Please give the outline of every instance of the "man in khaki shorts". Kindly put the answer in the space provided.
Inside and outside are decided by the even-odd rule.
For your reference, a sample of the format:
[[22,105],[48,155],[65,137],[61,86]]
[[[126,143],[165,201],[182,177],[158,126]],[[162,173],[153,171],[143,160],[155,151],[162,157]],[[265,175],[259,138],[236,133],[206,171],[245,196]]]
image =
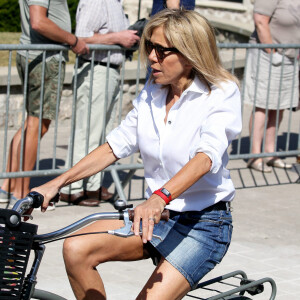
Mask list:
[[[19,50],[17,54],[17,68],[23,85],[26,105],[27,115],[24,128],[24,149],[21,155],[21,142],[22,128],[19,129],[13,138],[10,147],[6,172],[16,172],[20,170],[20,158],[23,157],[22,171],[27,171],[32,170],[35,164],[36,160],[39,135],[39,119],[41,116],[41,139],[48,130],[50,124],[56,117],[57,102],[59,101],[61,95],[65,73],[65,63],[68,59],[68,52],[63,52],[62,58],[58,52],[46,51],[45,61],[43,63],[43,52],[35,50]],[[19,0],[22,34],[20,40],[20,44],[28,45],[31,44],[63,44],[70,45],[73,52],[77,54],[83,54],[88,53],[88,48],[85,42],[71,33],[71,22],[68,8],[66,0]],[[30,178],[17,178],[15,179],[5,179],[0,190],[0,202],[7,202],[10,200],[11,205],[20,198],[24,197],[29,191]],[[25,81],[27,62],[28,64],[28,76]],[[28,82],[25,87],[24,82]]]

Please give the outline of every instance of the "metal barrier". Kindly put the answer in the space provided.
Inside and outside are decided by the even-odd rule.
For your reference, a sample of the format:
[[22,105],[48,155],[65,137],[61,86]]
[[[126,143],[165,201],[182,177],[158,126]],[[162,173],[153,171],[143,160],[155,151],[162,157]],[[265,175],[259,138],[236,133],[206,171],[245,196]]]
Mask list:
[[[249,136],[245,138],[244,130],[234,142],[232,146],[236,148],[230,153],[229,159],[248,159],[262,157],[268,157],[295,156],[299,156],[300,152],[300,125],[299,112],[295,113],[293,112],[292,101],[288,111],[288,116],[286,123],[282,124],[279,131],[279,104],[281,99],[281,95],[279,91],[278,105],[276,114],[275,143],[275,151],[266,153],[265,148],[267,122],[265,122],[263,136],[262,149],[262,153],[258,154],[251,153],[251,151],[253,140],[253,125],[250,130]],[[263,49],[267,48],[274,49],[282,49],[284,55],[287,49],[293,49],[297,55],[293,62],[293,78],[292,87],[298,86],[299,82],[299,54],[300,44],[287,44],[283,45],[275,44],[218,44],[220,50],[225,49],[230,50],[231,54],[225,54],[227,58],[231,55],[231,63],[224,64],[226,68],[229,69],[241,79],[242,114],[244,119],[243,124],[244,129],[248,126],[249,116],[245,110],[245,87],[247,78],[244,76],[247,72],[247,61],[249,58],[249,49]],[[259,78],[260,52],[258,52],[257,60],[258,68],[257,80],[254,88],[255,92],[254,106],[256,102],[257,82],[258,84]],[[280,91],[284,84],[281,71],[280,85],[279,89]],[[250,108],[253,119],[253,124],[255,120],[254,111],[249,105],[246,109]],[[244,61],[244,66],[242,76],[236,70],[241,68]],[[269,98],[270,86],[268,83],[267,98]],[[271,76],[272,70],[272,66],[271,63],[268,71]],[[272,64],[273,55],[272,54],[270,59]],[[270,99],[266,99],[267,103]],[[268,107],[265,111],[268,112]]]
[[[24,129],[26,114],[25,102],[23,103],[21,127],[22,132],[19,171],[15,172],[7,172],[6,168],[8,157],[10,139],[8,126],[10,106],[12,65],[12,52],[18,50],[26,50],[27,54],[26,59],[27,65],[25,77],[25,86],[27,82],[28,70],[28,50],[39,50],[43,51],[42,59],[43,63],[43,74],[48,52],[57,51],[61,69],[64,51],[69,51],[69,47],[54,45],[0,45],[0,51],[9,50],[9,58],[7,72],[7,86],[6,91],[5,114],[4,126],[0,130],[1,145],[0,148],[0,158],[2,154],[2,163],[0,160],[0,179],[22,177],[56,176],[67,170],[72,164],[74,135],[77,133],[74,131],[76,104],[76,88],[73,88],[72,112],[70,122],[68,128],[69,132],[66,136],[70,139],[68,150],[69,162],[62,168],[57,167],[57,152],[59,148],[58,141],[61,137],[60,135],[65,129],[60,127],[59,114],[60,99],[57,99],[56,114],[56,119],[53,123],[52,127],[54,131],[52,145],[48,144],[44,146],[46,150],[42,150],[41,139],[41,117],[39,127],[38,148],[35,169],[30,171],[23,171]],[[249,49],[254,48],[282,48],[284,52],[289,48],[299,51],[300,45],[264,45],[242,44],[219,44],[220,53],[225,67],[238,76],[241,81],[242,111],[244,119],[244,127],[243,131],[238,138],[234,141],[232,146],[229,150],[230,154],[230,159],[247,159],[259,157],[276,156],[300,156],[299,112],[293,112],[292,107],[287,111],[288,115],[279,130],[278,119],[276,129],[276,150],[272,153],[267,153],[264,151],[265,145],[265,140],[266,124],[264,130],[264,136],[261,154],[252,154],[250,151],[252,144],[252,139],[253,127],[250,131],[250,136],[247,129],[250,113],[254,114],[251,107],[244,102],[245,84],[245,78],[243,77],[245,64],[248,58]],[[127,198],[124,193],[124,188],[134,174],[136,170],[143,169],[143,165],[136,162],[136,156],[125,162],[117,163],[105,169],[105,172],[110,172],[116,188],[116,195],[123,199]],[[94,62],[94,55],[96,50],[103,51],[108,51],[108,66],[110,63],[110,57],[111,51],[117,50],[126,51],[118,46],[96,45],[90,45],[90,50],[92,54],[91,73],[91,89],[92,89]],[[121,118],[123,106],[123,95],[124,79],[126,75],[124,58],[120,73],[120,91],[118,99],[118,118],[115,122],[116,126],[121,122]],[[43,168],[40,167],[40,155],[41,151],[46,151],[51,159],[51,167]],[[139,60],[137,60],[136,76],[134,84],[138,87],[140,81],[145,79],[140,77],[141,68]],[[79,61],[78,56],[75,62],[73,78],[74,86],[76,86],[78,65]],[[121,180],[119,175],[119,171],[129,171],[125,177]],[[92,94],[90,90],[88,110],[90,114]],[[106,109],[103,112],[103,126],[105,129],[106,119]],[[105,93],[107,96],[109,82],[106,79],[105,88]],[[299,61],[299,57],[294,62],[294,67],[297,71]],[[100,143],[105,142],[105,131],[103,131]],[[297,83],[298,78],[295,75],[293,85]],[[25,89],[23,93],[23,98],[27,97],[27,92]],[[40,104],[42,108],[43,95],[40,96]],[[43,88],[44,82],[44,76],[41,79]],[[85,141],[87,150],[88,139]],[[107,67],[107,75],[110,69]],[[136,94],[139,92],[137,87]],[[285,83],[281,81],[282,86]]]

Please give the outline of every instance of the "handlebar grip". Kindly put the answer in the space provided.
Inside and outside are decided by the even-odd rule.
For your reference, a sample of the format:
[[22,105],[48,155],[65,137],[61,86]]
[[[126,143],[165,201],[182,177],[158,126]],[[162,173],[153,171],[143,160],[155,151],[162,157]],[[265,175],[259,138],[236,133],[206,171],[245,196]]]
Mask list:
[[[31,207],[34,208],[40,208],[42,205],[44,200],[44,196],[41,194],[37,192],[33,191],[34,192],[30,192],[27,196],[33,199],[31,200],[33,201]],[[49,201],[55,203],[59,201],[59,194],[56,194],[55,197]]]
[[161,220],[168,221],[170,216],[170,211],[167,209],[166,209],[162,212],[161,216]]
[[33,202],[32,203],[32,208],[39,208],[42,204],[44,200],[44,196],[43,195],[38,193],[34,191],[32,192],[30,192],[27,196],[32,198]]
[[[161,220],[160,218],[161,222],[162,220],[167,221],[169,220],[170,213],[168,209],[166,209],[162,212],[161,216]],[[134,218],[134,210],[128,210],[129,218],[132,222]]]

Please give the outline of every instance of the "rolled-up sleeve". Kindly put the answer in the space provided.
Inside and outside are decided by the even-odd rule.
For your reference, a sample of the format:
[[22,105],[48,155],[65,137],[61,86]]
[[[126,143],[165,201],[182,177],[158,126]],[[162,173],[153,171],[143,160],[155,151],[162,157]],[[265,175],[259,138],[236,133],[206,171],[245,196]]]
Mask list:
[[28,2],[28,6],[35,5],[36,5],[47,8],[48,10],[49,4],[49,0],[29,0]]
[[118,158],[123,158],[128,156],[138,151],[139,147],[138,148],[137,127],[138,117],[137,100],[134,100],[133,103],[134,108],[128,113],[126,117],[117,128],[116,128],[109,134],[108,134],[106,138],[114,153]]
[[222,164],[222,158],[230,143],[241,131],[242,126],[241,113],[241,102],[240,93],[237,86],[235,84],[231,84],[223,90],[219,90],[219,92],[213,96],[214,105],[211,106],[206,119],[200,129],[200,143],[192,149],[191,154],[192,158],[197,152],[202,152],[209,156],[212,162],[211,171],[213,173],[217,173]]

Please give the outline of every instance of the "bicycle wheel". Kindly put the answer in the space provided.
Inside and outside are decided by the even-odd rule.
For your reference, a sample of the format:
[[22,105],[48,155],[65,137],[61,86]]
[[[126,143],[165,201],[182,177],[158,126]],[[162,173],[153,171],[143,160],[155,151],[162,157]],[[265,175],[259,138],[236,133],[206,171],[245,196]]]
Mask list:
[[42,300],[67,300],[67,299],[60,296],[56,294],[43,290],[35,289],[33,295],[31,299]]

